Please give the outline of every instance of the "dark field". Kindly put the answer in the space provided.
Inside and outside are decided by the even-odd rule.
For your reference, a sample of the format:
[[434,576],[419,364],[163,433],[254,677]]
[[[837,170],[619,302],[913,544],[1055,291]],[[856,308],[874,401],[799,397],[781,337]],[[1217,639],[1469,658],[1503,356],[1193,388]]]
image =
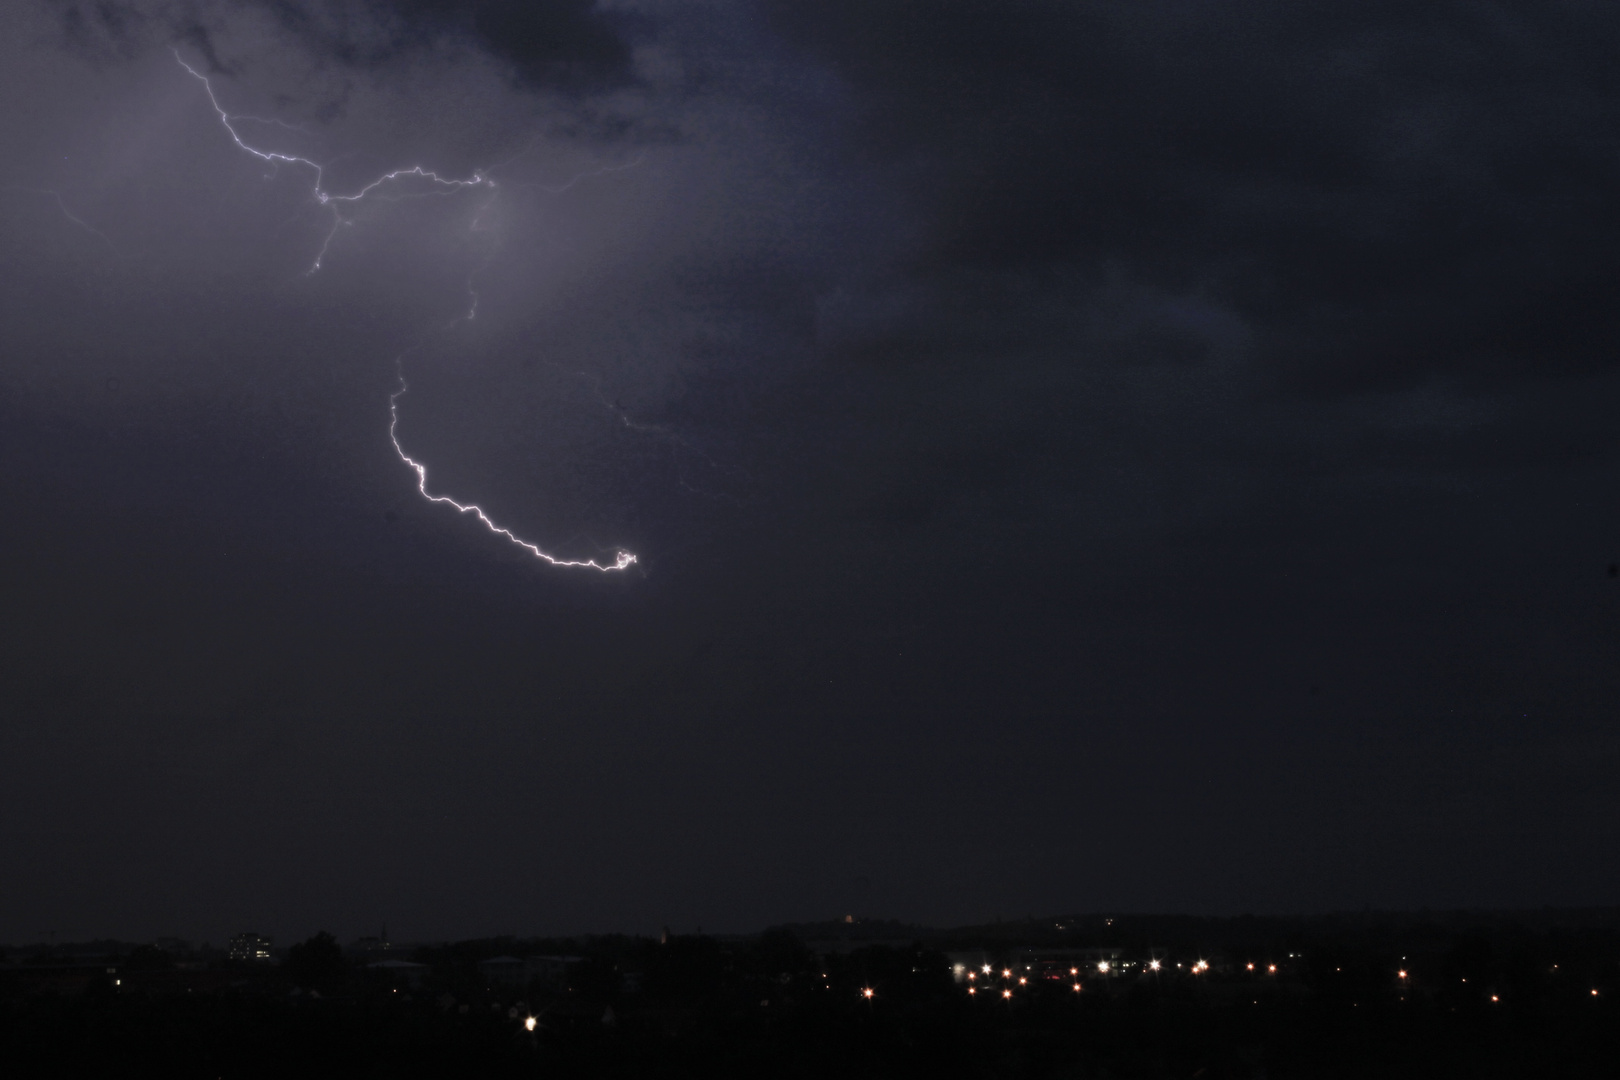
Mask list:
[[[1034,921],[946,933],[869,922],[777,929],[755,937],[510,939],[393,949],[425,967],[388,971],[322,937],[298,947],[281,963],[255,965],[177,956],[148,946],[69,962],[64,950],[10,950],[0,1011],[0,1068],[10,1076],[339,1077],[559,1076],[598,1077],[1609,1077],[1620,1057],[1616,993],[1620,936],[1604,925],[1533,925],[1513,920],[1204,920],[1122,918]],[[478,962],[498,956],[566,956],[557,976],[495,985]],[[890,935],[915,929],[909,945]]]

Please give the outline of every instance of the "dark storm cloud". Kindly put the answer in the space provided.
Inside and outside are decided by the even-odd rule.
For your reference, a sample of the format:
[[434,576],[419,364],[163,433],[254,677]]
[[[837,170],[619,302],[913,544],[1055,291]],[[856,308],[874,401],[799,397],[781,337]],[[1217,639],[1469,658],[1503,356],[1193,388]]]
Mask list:
[[[1597,5],[878,3],[801,5],[79,4],[72,56],[28,43],[61,41],[61,8],[0,43],[0,127],[13,164],[0,205],[0,497],[0,593],[26,640],[0,658],[0,862],[26,868],[0,915],[22,937],[63,909],[92,929],[370,926],[385,908],[430,934],[704,924],[712,929],[844,912],[852,890],[882,913],[944,920],[1091,906],[1235,908],[1584,901],[1613,891],[1614,870],[1581,854],[1615,840],[1614,623],[1617,518],[1611,180],[1616,18]],[[206,65],[227,108],[287,121],[262,133],[325,162],[334,191],[419,160],[450,171],[496,166],[500,197],[391,198],[357,208],[318,275],[305,274],[331,223],[301,169],[269,169],[234,146],[167,45]],[[402,437],[442,489],[489,503],[499,521],[584,555],[621,542],[643,558],[631,576],[560,575],[418,495],[387,439],[387,404],[403,354]]]
[[[1199,296],[1253,327],[1259,359],[1290,383],[1324,393],[1415,383],[1431,373],[1533,376],[1608,370],[1620,330],[1620,218],[1606,211],[1617,176],[1612,134],[1620,120],[1620,20],[1606,4],[1332,4],[1253,1],[1240,3],[857,3],[777,7],[777,24],[855,86],[863,114],[849,134],[851,151],[902,170],[918,202],[933,210],[927,247],[917,253],[916,273],[950,276],[969,266],[1002,273],[1076,271],[1084,297],[1107,272],[1143,289]],[[1158,334],[1197,343],[1170,324]]]
[[354,4],[321,0],[245,0],[241,3],[211,3],[206,0],[101,0],[63,4],[61,17],[67,40],[86,54],[116,50],[126,55],[156,34],[186,43],[204,56],[213,71],[228,71],[212,40],[220,25],[255,9],[266,14],[311,52],[341,66],[372,69],[443,44],[464,44],[483,51],[507,65],[516,81],[532,89],[598,90],[623,83],[630,78],[630,50],[625,35],[631,20],[606,14],[591,0],[371,0]]
[[[281,22],[315,49],[347,65],[370,66],[383,63],[408,50],[423,48],[448,39],[462,39],[510,65],[519,82],[534,88],[598,89],[626,81],[630,75],[630,50],[623,34],[629,20],[605,15],[592,0],[469,0],[377,0],[361,5],[299,2],[295,0],[263,0]],[[356,23],[371,23],[357,34]]]

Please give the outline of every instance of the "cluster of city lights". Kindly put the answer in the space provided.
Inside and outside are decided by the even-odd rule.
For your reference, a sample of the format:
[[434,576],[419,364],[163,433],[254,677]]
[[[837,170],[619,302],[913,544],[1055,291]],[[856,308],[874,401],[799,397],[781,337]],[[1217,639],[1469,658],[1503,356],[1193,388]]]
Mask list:
[[[967,993],[971,996],[976,996],[978,989],[977,983],[980,974],[987,976],[994,976],[994,968],[988,964],[984,964],[979,972],[966,972],[966,978],[968,982]],[[1081,992],[1083,988],[1079,978],[1079,967],[1070,967],[1069,974],[1074,980],[1071,988],[1076,992]],[[1000,973],[1000,978],[1010,984],[1014,977],[1012,968],[1004,968]],[[1012,985],[1001,988],[1001,998],[1009,1000],[1013,997],[1014,991]],[[1029,984],[1029,976],[1021,975],[1017,977],[1017,986],[1026,988]]]
[[[955,974],[959,982],[965,982],[967,995],[978,998],[981,990],[999,993],[1003,999],[1010,999],[1018,992],[1062,981],[1075,992],[1083,991],[1082,966],[1077,964],[1062,967],[1052,958],[1043,960],[1032,957],[1030,963],[998,967],[987,962],[969,968],[961,964],[956,965]],[[1144,960],[1133,960],[1114,957],[1086,961],[1084,968],[1105,980],[1128,978],[1135,972],[1143,976],[1151,974],[1157,979],[1161,973],[1171,969],[1171,963],[1156,949],[1156,954]],[[1172,968],[1190,976],[1210,976],[1215,969],[1210,959],[1199,958],[1185,963],[1174,963]],[[1242,964],[1242,971],[1258,975],[1276,976],[1279,970],[1278,964],[1249,961]]]
[[[979,969],[964,972],[959,965],[956,972],[966,978],[966,994],[976,999],[981,988],[1005,1001],[1012,1002],[1019,988],[1030,988],[1030,975],[1018,975],[1011,966],[999,969],[986,962]],[[1100,959],[1095,965],[1098,973],[1106,977],[1129,965]],[[1080,966],[1070,966],[1067,971],[1070,988],[1077,994],[1083,991]],[[1246,972],[1276,975],[1279,967],[1274,963],[1261,966],[1252,961],[1243,964]],[[1192,974],[1206,974],[1212,970],[1208,960],[1200,959],[1188,965],[1176,964]],[[859,999],[873,1003],[878,995],[876,987],[865,985],[858,990]],[[522,1017],[522,1027],[529,1032],[534,1032],[538,1026],[538,1018],[531,1014]],[[1142,965],[1144,969],[1155,972],[1162,971],[1163,962],[1155,958]],[[1402,968],[1394,974],[1402,986],[1411,978],[1408,970]],[[1490,993],[1489,1000],[1499,1004],[1502,1000],[1500,993]],[[524,1003],[519,1002],[509,1015],[519,1016]],[[1047,979],[1062,980],[1060,973],[1047,974]],[[1598,988],[1592,988],[1589,994],[1595,998],[1601,996]],[[1035,972],[1035,965],[1024,965],[1025,972]],[[823,972],[823,981],[831,977]]]
[[[1082,966],[1075,964],[1064,969],[1052,959],[1013,966],[995,966],[987,962],[970,969],[961,964],[955,966],[956,978],[966,981],[966,995],[976,999],[982,989],[987,996],[1011,1003],[1023,991],[1033,991],[1040,983],[1063,982],[1075,993],[1083,993]],[[1160,957],[1154,957],[1145,962],[1098,959],[1094,965],[1095,971],[1104,978],[1118,977],[1129,968],[1138,967],[1144,972],[1161,972],[1168,964]],[[520,1023],[527,1032],[535,1032],[539,1020],[520,1002],[508,1014],[515,1018],[522,1017]],[[1205,975],[1215,970],[1209,960],[1201,958],[1188,964],[1177,963],[1173,966],[1191,975]],[[1278,964],[1247,961],[1241,965],[1242,972],[1275,976],[1279,970]],[[879,996],[877,987],[869,984],[858,987],[858,998],[864,1002],[875,1003]],[[1413,975],[1403,967],[1393,972],[1398,985],[1406,986]],[[1500,1004],[1503,998],[1500,992],[1487,994],[1490,1002]],[[1600,989],[1592,988],[1590,994],[1592,998],[1600,997]],[[821,977],[825,983],[831,976],[823,971]]]

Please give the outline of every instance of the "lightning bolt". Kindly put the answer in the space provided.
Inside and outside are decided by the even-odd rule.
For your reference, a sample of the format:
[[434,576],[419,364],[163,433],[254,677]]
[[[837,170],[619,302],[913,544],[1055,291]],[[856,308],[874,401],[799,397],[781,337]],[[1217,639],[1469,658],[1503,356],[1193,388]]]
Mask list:
[[[497,183],[483,172],[475,171],[465,179],[447,178],[418,164],[384,173],[350,194],[335,194],[324,189],[324,166],[310,158],[257,148],[243,139],[235,124],[246,121],[292,127],[276,120],[229,113],[220,103],[208,77],[186,62],[177,49],[171,49],[179,65],[202,84],[223,127],[240,149],[269,164],[299,166],[313,171],[312,195],[317,203],[332,210],[333,224],[306,275],[317,273],[339,231],[352,222],[342,216],[341,206],[359,203],[387,184],[407,178],[418,178],[431,184],[434,194],[446,194],[465,189],[481,188],[490,191],[492,202]],[[450,506],[460,513],[472,515],[490,531],[553,567],[594,569],[603,572],[623,571],[638,561],[635,555],[620,548],[610,563],[558,558],[493,521],[480,506],[427,491],[427,466],[408,455],[398,439],[399,399],[410,389],[403,375],[402,356],[395,360],[399,387],[389,396],[389,439],[398,458],[417,475],[417,490],[428,502]],[[470,301],[468,311],[449,325],[474,319],[479,299],[469,274],[466,286]],[[75,217],[62,205],[63,210],[75,224],[103,235]],[[570,187],[583,176],[572,179],[562,190]],[[478,213],[488,208],[487,201]]]
[[409,391],[408,385],[402,373],[399,378],[399,387],[390,397],[390,418],[389,435],[396,454],[418,476],[417,491],[430,502],[448,505],[461,513],[474,515],[487,529],[553,566],[589,568],[601,571],[623,571],[638,560],[633,554],[620,550],[611,564],[604,565],[593,560],[571,560],[558,558],[547,553],[534,544],[520,538],[508,529],[496,524],[478,504],[464,504],[448,496],[431,494],[427,489],[427,470],[425,465],[410,457],[402,447],[397,436],[398,416],[398,399]]
[[26,188],[8,185],[5,190],[48,196],[54,200],[67,221],[88,233],[100,239],[117,258],[124,258],[122,253],[107,234],[74,214],[58,192],[52,189],[38,188]]
[[[311,193],[318,203],[333,210],[333,225],[307,273],[312,274],[319,270],[332,242],[341,228],[350,222],[341,215],[341,205],[359,203],[383,185],[408,177],[422,178],[444,193],[465,188],[497,188],[495,181],[477,171],[466,179],[448,179],[420,165],[395,170],[381,175],[351,194],[334,194],[324,189],[324,166],[308,158],[260,149],[245,141],[235,126],[236,122],[280,123],[262,117],[230,114],[220,103],[208,77],[187,63],[176,49],[171,49],[179,65],[203,85],[212,106],[223,126],[240,149],[269,164],[303,166],[313,171],[314,177]],[[292,125],[280,124],[295,131]]]

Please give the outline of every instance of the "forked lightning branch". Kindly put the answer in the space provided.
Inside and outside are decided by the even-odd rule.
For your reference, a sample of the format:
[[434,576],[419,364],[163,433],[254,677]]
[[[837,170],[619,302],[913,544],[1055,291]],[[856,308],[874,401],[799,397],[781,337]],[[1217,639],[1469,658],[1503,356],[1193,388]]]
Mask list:
[[[257,117],[230,114],[221,104],[208,77],[186,62],[176,49],[174,55],[181,67],[203,85],[211,104],[225,130],[240,149],[269,164],[306,168],[314,175],[310,193],[317,203],[331,211],[332,225],[307,272],[311,275],[319,271],[337,234],[350,221],[342,215],[344,207],[360,203],[379,189],[410,177],[445,191],[479,188],[494,192],[497,186],[494,180],[478,171],[463,179],[447,178],[419,164],[384,173],[349,194],[339,194],[326,190],[324,167],[310,158],[262,149],[245,141],[237,127],[244,121],[280,123]],[[559,567],[575,567],[607,572],[625,570],[637,561],[636,556],[622,549],[616,552],[612,562],[559,558],[496,523],[478,504],[464,503],[448,496],[432,494],[427,487],[427,466],[407,455],[398,438],[399,399],[409,387],[401,373],[398,388],[389,397],[389,439],[400,460],[417,475],[417,491],[429,502],[445,505],[477,519],[486,529],[548,564]],[[458,322],[474,317],[471,308]]]

